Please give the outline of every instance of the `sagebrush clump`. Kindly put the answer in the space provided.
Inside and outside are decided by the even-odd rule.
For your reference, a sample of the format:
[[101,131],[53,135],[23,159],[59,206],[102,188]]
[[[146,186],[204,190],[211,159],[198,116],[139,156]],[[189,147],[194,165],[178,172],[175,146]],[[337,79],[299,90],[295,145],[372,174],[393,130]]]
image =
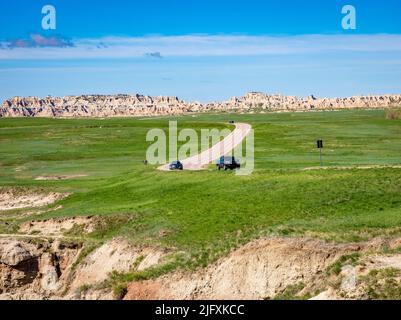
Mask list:
[[401,107],[396,108],[388,109],[386,112],[386,119],[392,120],[401,119]]

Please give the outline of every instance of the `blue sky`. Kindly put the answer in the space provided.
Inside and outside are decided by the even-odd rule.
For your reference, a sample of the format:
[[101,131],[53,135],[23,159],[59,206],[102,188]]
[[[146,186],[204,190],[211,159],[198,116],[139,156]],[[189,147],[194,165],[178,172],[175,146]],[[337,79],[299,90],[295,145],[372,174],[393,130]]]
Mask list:
[[[335,0],[230,1],[224,0],[177,0],[131,1],[123,0],[105,1],[49,0],[45,1],[17,0],[0,2],[2,17],[0,24],[0,100],[17,95],[56,95],[134,93],[154,95],[176,95],[184,99],[206,101],[227,99],[232,96],[240,96],[250,90],[291,95],[344,96],[363,94],[401,93],[401,1]],[[53,31],[41,30],[42,7],[48,4],[54,5],[57,11],[57,29]],[[357,30],[343,30],[341,8],[349,3],[356,8]]]

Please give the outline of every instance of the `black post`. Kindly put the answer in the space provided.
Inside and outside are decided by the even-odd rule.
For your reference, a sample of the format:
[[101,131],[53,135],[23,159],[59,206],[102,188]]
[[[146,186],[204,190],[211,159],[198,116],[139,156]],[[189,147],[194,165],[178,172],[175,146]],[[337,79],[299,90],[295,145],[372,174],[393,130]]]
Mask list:
[[320,150],[320,166],[322,167],[323,166],[322,157],[322,148],[318,149]]
[[318,140],[317,143],[317,147],[320,151],[320,166],[323,166],[322,155],[323,144],[323,140]]

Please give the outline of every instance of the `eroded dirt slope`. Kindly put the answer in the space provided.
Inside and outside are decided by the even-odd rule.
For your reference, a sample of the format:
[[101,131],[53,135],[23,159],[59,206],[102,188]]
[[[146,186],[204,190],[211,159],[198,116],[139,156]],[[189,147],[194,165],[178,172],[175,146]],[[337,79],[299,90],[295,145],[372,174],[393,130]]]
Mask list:
[[284,289],[289,285],[302,281],[308,281],[317,274],[321,273],[332,263],[346,253],[362,250],[360,245],[330,245],[313,240],[272,238],[253,242],[235,251],[227,257],[222,259],[206,269],[195,273],[176,273],[156,280],[133,283],[130,285],[126,299],[262,299],[274,295]]
[[[344,244],[328,244],[321,241],[296,238],[272,238],[255,241],[239,249],[205,269],[192,273],[177,272],[157,279],[131,283],[124,299],[271,299],[285,292],[289,288],[299,285],[299,289],[295,294],[307,296],[317,295],[316,299],[363,299],[368,298],[365,293],[367,288],[361,279],[376,269],[383,269],[392,267],[401,270],[401,255],[386,255],[382,253],[383,248],[389,246],[397,247],[397,242],[380,239],[375,239],[367,243]],[[345,264],[340,266],[339,274],[331,275],[328,269],[343,259]],[[344,257],[362,256],[359,262],[354,265],[348,264]]]

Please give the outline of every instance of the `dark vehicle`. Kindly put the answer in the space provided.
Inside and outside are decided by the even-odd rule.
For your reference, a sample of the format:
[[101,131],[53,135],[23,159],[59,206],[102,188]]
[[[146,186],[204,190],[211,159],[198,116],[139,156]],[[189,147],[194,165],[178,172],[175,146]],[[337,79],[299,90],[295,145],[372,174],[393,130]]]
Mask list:
[[229,121],[230,124],[234,124],[236,122],[232,120]]
[[183,164],[179,161],[174,161],[169,165],[169,169],[172,170],[183,170]]
[[216,167],[217,165],[218,170],[224,169],[225,170],[229,169],[232,170],[241,168],[240,167],[240,163],[234,158],[236,157],[226,156],[222,156],[217,162]]

